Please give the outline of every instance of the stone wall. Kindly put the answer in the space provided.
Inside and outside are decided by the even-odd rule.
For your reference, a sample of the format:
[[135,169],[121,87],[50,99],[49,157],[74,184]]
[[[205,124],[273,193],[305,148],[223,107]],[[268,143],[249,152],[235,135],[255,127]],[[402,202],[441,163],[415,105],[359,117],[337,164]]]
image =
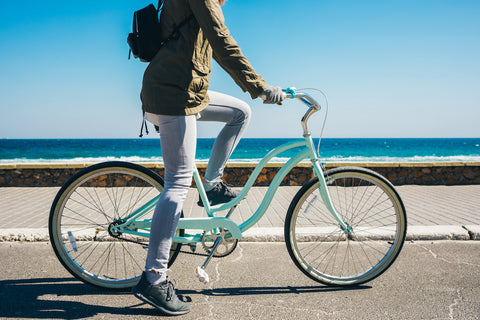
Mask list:
[[[395,185],[415,184],[420,185],[455,185],[480,184],[480,162],[436,162],[434,163],[326,163],[326,169],[343,166],[358,166],[368,168],[382,174]],[[0,187],[35,187],[62,186],[74,173],[91,164],[10,164],[8,165],[0,165]],[[256,165],[255,163],[229,163],[225,170],[225,179],[227,183],[236,186],[244,185]],[[283,180],[282,185],[301,185],[313,176],[307,163],[302,163],[291,171]],[[271,181],[282,165],[281,163],[273,163],[264,168],[256,181],[255,185],[264,186],[269,185]],[[159,163],[142,164],[163,176],[163,165]],[[203,175],[206,165],[202,163],[198,165],[200,173]]]

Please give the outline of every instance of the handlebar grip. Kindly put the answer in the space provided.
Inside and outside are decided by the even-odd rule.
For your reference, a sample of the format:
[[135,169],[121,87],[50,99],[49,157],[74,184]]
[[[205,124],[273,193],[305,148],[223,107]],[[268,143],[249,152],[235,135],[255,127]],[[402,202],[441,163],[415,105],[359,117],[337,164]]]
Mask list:
[[[259,95],[260,98],[265,101],[267,98],[267,96],[266,95],[262,93],[262,94]],[[284,92],[282,93],[283,99],[283,100],[289,97],[288,96],[285,92]]]
[[[294,98],[295,96],[295,94],[291,91],[296,89],[293,89],[289,88],[284,90],[283,91],[282,96],[283,100],[287,99],[288,98]],[[261,93],[259,96],[262,100],[266,100],[267,99],[266,94]]]

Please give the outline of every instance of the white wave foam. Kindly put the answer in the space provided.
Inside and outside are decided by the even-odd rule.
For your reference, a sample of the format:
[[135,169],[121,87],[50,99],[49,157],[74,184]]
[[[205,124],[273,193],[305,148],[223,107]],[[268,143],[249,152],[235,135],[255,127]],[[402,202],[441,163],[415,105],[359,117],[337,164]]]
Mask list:
[[81,157],[66,159],[41,159],[43,158],[35,159],[27,159],[23,158],[11,159],[0,159],[0,164],[7,164],[18,163],[22,164],[35,163],[73,163],[71,164],[80,163],[95,163],[109,161],[114,161],[137,162],[162,162],[164,158],[158,157],[145,158],[136,156],[131,156],[129,157]]
[[[480,162],[480,155],[475,155],[467,156],[461,155],[459,156],[424,156],[402,157],[388,157],[384,156],[372,157],[357,156],[347,157],[340,157],[338,156],[321,158],[321,161],[326,162]],[[68,159],[27,159],[23,158],[9,159],[0,159],[0,164],[18,164],[41,163],[51,164],[60,163],[95,163],[109,161],[119,161],[143,163],[163,162],[163,157],[151,157],[149,158],[137,156],[130,156],[128,157],[80,157]],[[248,163],[261,161],[261,158],[238,159],[232,158],[230,162]],[[271,162],[285,162],[290,159],[286,157],[276,157],[271,160]],[[208,159],[197,159],[196,162],[208,162]]]
[[321,158],[322,161],[329,162],[476,162],[480,161],[480,155],[466,156],[461,155],[459,156],[424,156],[402,157],[393,157],[381,156],[365,157],[361,156],[349,157],[335,157]]

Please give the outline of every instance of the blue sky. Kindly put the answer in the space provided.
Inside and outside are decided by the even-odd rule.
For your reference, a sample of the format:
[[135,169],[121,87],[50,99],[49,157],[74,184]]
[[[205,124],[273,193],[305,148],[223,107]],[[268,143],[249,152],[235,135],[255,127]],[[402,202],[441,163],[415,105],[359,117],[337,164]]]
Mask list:
[[[228,0],[223,9],[229,29],[254,67],[271,85],[320,88],[328,95],[330,106],[324,137],[480,137],[480,1],[450,0],[357,1],[319,0],[290,1],[280,0]],[[145,63],[128,59],[126,36],[130,30],[133,11],[151,3],[143,0],[117,1],[105,0],[63,1],[43,0],[8,1],[0,0],[0,37],[2,41],[0,53],[0,138],[136,138],[142,122],[139,95]],[[218,65],[214,65],[211,81],[211,89],[233,95],[248,102],[253,109],[253,118],[245,137],[296,137],[302,132],[298,121],[304,110],[299,103],[287,102],[282,106],[265,105],[243,93]],[[200,123],[198,137],[213,137],[219,129],[219,125]],[[321,118],[312,121],[312,130],[315,135],[321,125]]]

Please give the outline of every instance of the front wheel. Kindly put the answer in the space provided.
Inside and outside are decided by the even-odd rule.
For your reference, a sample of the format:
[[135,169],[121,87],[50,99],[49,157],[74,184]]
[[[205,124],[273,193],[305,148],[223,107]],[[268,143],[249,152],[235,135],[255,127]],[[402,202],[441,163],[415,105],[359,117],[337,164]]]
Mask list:
[[[82,170],[72,177],[59,191],[52,205],[49,220],[49,233],[51,242],[56,255],[65,268],[78,279],[91,285],[105,289],[122,290],[130,288],[138,282],[144,269],[148,245],[148,237],[118,231],[116,226],[122,224],[126,218],[149,202],[154,203],[154,199],[163,191],[163,180],[150,170],[135,164],[115,161],[97,164]],[[140,232],[149,233],[149,222],[153,216],[154,206],[135,219],[140,223],[147,223]],[[173,243],[170,254],[169,266],[173,263],[180,250],[181,244]],[[183,230],[177,230],[177,235],[183,236]],[[134,233],[138,229],[131,229]]]
[[289,207],[285,227],[285,236],[288,252],[298,268],[313,280],[329,285],[346,286],[358,285],[374,279],[388,269],[400,252],[406,235],[406,215],[403,203],[391,183],[380,175],[370,170],[354,167],[346,167],[326,171],[325,177],[329,194],[336,212],[349,228],[343,230],[324,204],[320,192],[318,178],[312,179],[299,190]]

